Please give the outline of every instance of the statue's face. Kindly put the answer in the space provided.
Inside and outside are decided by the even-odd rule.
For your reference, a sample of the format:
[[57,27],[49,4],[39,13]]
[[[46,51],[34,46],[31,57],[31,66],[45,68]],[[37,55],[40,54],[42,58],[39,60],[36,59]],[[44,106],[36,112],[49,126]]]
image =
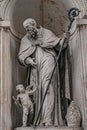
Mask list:
[[18,91],[16,92],[21,93],[25,91],[24,88],[20,88],[16,90]]
[[28,25],[27,27],[26,25],[26,30],[29,35],[32,39],[36,40],[38,35],[36,34],[38,34],[37,27],[36,26]]
[[21,93],[25,91],[24,88],[20,88],[19,92]]

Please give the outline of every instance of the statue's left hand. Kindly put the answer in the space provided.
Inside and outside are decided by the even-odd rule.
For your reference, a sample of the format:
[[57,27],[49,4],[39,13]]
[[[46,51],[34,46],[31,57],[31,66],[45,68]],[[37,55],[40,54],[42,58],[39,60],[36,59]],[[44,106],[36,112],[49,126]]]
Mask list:
[[[64,35],[60,42],[60,45],[62,45],[64,41],[65,40],[65,44],[64,42],[63,48],[66,48],[68,44],[70,36],[70,32],[66,32],[65,34],[64,32]],[[66,41],[65,39],[66,38]]]
[[70,37],[70,32],[66,32],[64,35],[64,36],[68,41]]
[[27,65],[31,65],[31,66],[36,68],[37,67],[37,63],[35,62],[35,58],[28,57],[25,61],[25,62]]

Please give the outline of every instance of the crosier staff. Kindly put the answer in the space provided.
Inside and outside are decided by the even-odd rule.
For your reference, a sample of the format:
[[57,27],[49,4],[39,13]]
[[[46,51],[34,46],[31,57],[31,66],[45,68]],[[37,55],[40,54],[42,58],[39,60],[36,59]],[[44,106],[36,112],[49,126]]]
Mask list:
[[[54,67],[52,72],[51,77],[48,83],[47,88],[45,92],[44,96],[42,100],[40,108],[37,115],[36,119],[34,123],[34,127],[38,126],[37,125],[38,120],[41,112],[42,110],[43,104],[46,97],[47,93],[49,89],[49,86],[50,84],[55,70],[60,57],[63,47],[67,40],[67,38],[65,37],[63,42],[61,46],[57,57],[56,60]],[[80,11],[78,8],[71,8],[68,12],[68,17],[70,21],[68,28],[66,32],[66,33],[70,33],[70,30],[75,19],[75,17],[77,17],[79,15]]]

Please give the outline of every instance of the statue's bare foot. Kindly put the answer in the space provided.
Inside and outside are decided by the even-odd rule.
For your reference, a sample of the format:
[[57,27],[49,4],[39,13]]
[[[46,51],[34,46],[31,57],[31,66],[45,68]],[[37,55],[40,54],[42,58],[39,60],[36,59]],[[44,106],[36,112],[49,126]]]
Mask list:
[[53,125],[52,124],[47,122],[46,124],[45,122],[45,127],[49,127]]
[[22,127],[27,127],[27,125],[25,124],[23,124]]
[[48,127],[52,126],[52,124],[47,122],[48,123],[42,123],[41,122],[40,127],[45,126],[43,127]]
[[41,127],[45,126],[45,123],[40,123],[39,127],[40,126]]

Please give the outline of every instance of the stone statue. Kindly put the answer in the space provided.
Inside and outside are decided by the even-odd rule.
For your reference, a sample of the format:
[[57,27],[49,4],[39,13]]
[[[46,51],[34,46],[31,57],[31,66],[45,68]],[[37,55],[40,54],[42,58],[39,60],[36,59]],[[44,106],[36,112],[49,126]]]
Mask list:
[[[27,32],[25,36],[22,38],[19,52],[18,57],[19,60],[22,65],[29,68],[29,84],[31,84],[35,86],[38,86],[38,90],[33,96],[33,100],[35,101],[35,105],[34,107],[35,111],[34,116],[35,117],[33,122],[34,122],[41,104],[42,99],[44,94],[46,90],[47,85],[51,76],[59,49],[63,41],[63,37],[62,39],[57,37],[54,33],[49,30],[44,28],[41,26],[37,26],[36,20],[29,18],[28,19],[24,21],[23,25]],[[37,125],[49,126],[53,125],[55,126],[64,125],[65,123],[65,119],[66,111],[70,98],[70,93],[69,89],[70,85],[69,81],[69,64],[68,59],[69,61],[69,56],[68,49],[63,49],[63,54],[62,52],[60,60],[56,68],[54,75],[50,84],[48,92],[46,96],[40,116]],[[68,45],[66,45],[66,48],[68,48]],[[65,102],[65,106],[64,104]]]
[[29,96],[34,94],[36,92],[37,88],[32,89],[34,90],[29,89],[33,86],[27,86],[26,90],[22,84],[18,84],[16,87],[16,91],[18,92],[17,98],[16,99],[13,95],[13,98],[15,102],[15,104],[16,104],[23,108],[23,127],[27,126],[28,116],[29,113],[30,117],[30,118],[32,122],[33,112],[33,104]]

